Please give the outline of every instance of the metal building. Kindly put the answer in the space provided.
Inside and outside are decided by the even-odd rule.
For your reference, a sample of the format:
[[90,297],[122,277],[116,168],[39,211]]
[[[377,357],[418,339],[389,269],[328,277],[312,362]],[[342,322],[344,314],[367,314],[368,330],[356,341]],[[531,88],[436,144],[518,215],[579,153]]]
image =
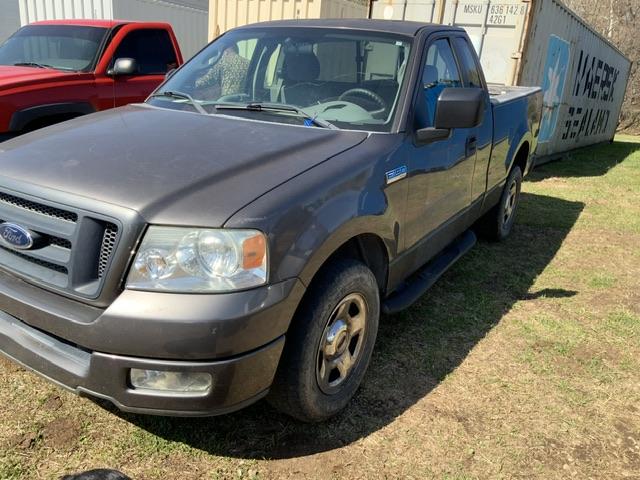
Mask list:
[[373,3],[372,18],[401,19],[456,25],[466,29],[480,57],[488,82],[508,85],[541,86],[544,92],[543,115],[536,155],[542,159],[547,159],[572,149],[612,139],[616,129],[629,75],[631,63],[614,45],[558,0],[378,0]]
[[0,19],[0,43],[15,32],[19,27],[35,21],[59,19],[111,19],[149,21],[161,21],[170,23],[175,31],[185,59],[189,58],[207,43],[208,7],[208,0],[2,0]]

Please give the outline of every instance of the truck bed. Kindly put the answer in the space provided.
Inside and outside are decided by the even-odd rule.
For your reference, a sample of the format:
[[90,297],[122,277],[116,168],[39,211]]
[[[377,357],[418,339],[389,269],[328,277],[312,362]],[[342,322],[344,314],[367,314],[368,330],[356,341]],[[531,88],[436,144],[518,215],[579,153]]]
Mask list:
[[488,88],[492,103],[495,104],[504,104],[520,98],[534,94],[541,91],[540,87],[509,86],[497,84],[488,84]]

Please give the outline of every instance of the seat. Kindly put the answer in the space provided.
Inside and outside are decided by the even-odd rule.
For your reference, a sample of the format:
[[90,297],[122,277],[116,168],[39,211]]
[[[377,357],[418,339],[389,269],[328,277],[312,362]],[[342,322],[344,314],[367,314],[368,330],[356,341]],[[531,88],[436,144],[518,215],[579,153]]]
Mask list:
[[425,88],[428,88],[428,86],[437,84],[439,77],[438,71],[436,67],[431,65],[425,65],[423,73],[423,83]]
[[312,52],[296,52],[286,54],[283,62],[282,71],[282,84],[280,92],[280,102],[301,106],[307,106],[316,103],[320,98],[318,86],[313,83],[318,79],[320,72],[320,63],[316,55]]

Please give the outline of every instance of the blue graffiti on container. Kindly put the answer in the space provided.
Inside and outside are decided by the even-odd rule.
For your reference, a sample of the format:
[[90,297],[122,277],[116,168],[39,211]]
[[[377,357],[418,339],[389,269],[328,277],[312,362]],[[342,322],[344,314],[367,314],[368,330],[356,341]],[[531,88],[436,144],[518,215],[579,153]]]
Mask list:
[[543,94],[543,108],[540,131],[538,139],[539,143],[548,142],[552,138],[556,128],[559,114],[559,108],[562,101],[567,73],[569,67],[570,51],[570,46],[568,42],[557,36],[551,35],[549,39],[546,61],[543,72],[544,77],[542,86]]

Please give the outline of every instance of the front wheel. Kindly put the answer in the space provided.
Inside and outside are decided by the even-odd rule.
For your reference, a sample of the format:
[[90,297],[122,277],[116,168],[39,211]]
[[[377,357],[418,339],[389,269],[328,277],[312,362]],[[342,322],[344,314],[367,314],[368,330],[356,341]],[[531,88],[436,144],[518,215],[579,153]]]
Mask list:
[[365,265],[354,260],[343,260],[335,262],[324,269],[313,283],[296,316],[287,337],[284,351],[269,398],[270,403],[280,410],[302,421],[315,422],[324,420],[336,414],[345,407],[355,393],[363,378],[370,360],[377,333],[380,309],[379,290],[374,275]]
[[511,233],[515,219],[515,216],[520,197],[522,180],[522,172],[519,166],[514,166],[511,171],[508,177],[500,199],[499,203],[488,212],[478,221],[479,233],[490,240],[499,241],[503,240]]

